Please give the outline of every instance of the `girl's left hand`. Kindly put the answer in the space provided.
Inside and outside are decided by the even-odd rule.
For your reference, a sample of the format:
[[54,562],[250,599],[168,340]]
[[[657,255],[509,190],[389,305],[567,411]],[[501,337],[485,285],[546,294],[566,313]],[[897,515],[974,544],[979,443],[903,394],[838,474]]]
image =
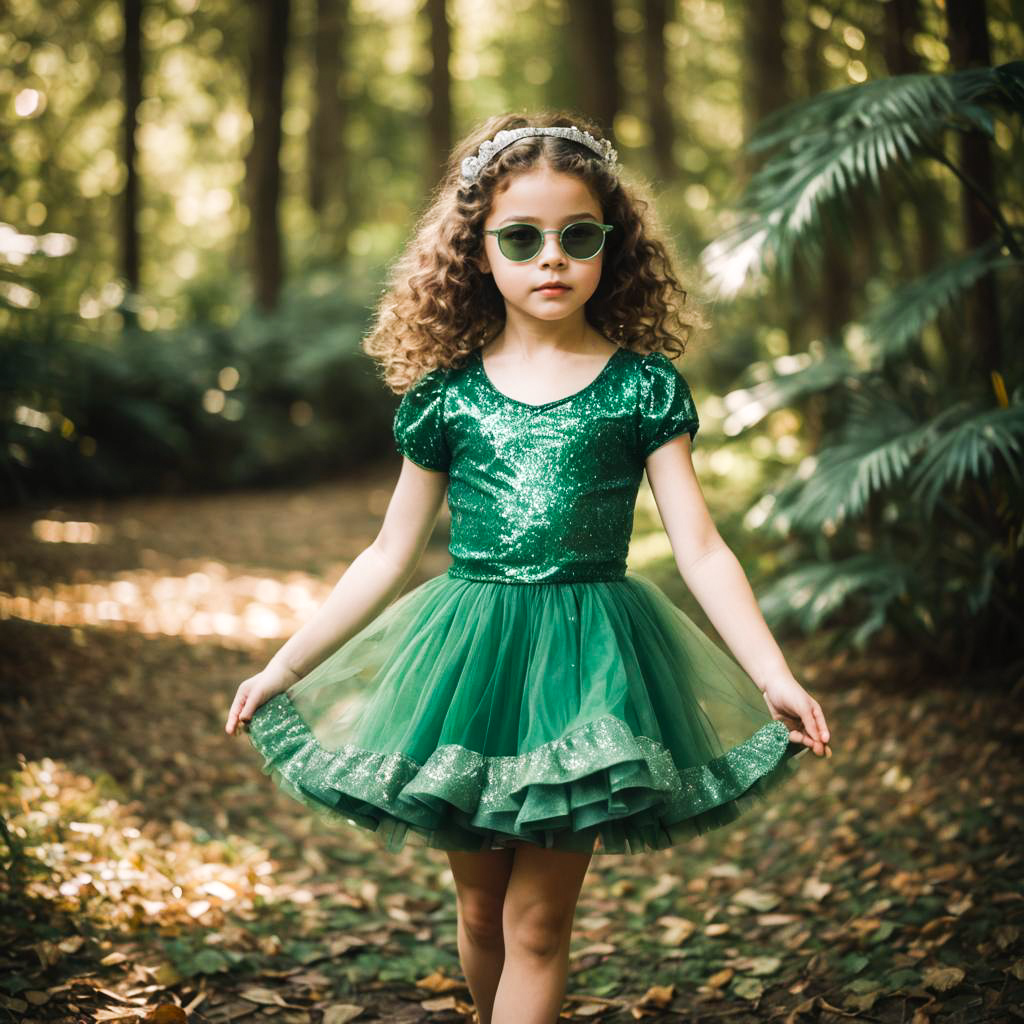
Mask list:
[[773,679],[768,682],[763,691],[763,696],[773,717],[790,727],[790,742],[802,743],[812,749],[816,756],[832,757],[832,751],[828,743],[830,735],[821,706],[792,676]]

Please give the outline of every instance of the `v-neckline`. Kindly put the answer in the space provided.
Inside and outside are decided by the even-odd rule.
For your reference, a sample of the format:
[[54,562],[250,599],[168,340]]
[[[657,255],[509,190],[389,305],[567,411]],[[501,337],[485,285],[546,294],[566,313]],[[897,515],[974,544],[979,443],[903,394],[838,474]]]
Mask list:
[[589,391],[604,377],[611,365],[623,350],[623,346],[618,346],[595,377],[589,383],[579,390],[571,394],[543,403],[530,403],[519,400],[507,395],[496,387],[487,372],[480,347],[474,350],[477,358],[477,363],[483,379],[488,388],[504,401],[530,409],[535,410],[545,409],[568,401],[578,397]]

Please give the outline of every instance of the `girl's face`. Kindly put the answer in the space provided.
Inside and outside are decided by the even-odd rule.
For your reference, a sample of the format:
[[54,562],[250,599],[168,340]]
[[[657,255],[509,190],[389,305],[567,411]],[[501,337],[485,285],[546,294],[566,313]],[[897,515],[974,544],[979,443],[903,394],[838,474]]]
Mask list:
[[[563,252],[557,233],[544,233],[542,249],[531,259],[520,263],[510,260],[501,253],[496,235],[485,235],[480,265],[483,272],[493,274],[495,283],[505,300],[507,313],[514,311],[531,318],[546,321],[560,320],[581,312],[588,299],[594,294],[601,277],[603,252],[588,260],[573,259]],[[542,167],[513,176],[504,190],[495,195],[483,228],[494,229],[513,222],[531,223],[542,229],[561,229],[571,222],[584,219],[602,222],[602,208],[588,187],[579,178]],[[562,289],[543,289],[552,282],[562,284]]]

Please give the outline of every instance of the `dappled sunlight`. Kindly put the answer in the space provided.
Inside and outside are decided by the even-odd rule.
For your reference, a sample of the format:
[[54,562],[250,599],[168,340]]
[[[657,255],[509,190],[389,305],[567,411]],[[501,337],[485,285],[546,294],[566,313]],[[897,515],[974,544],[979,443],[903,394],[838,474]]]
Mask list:
[[[100,627],[179,637],[186,642],[194,643],[214,638],[233,646],[259,647],[264,641],[289,637],[325,600],[332,587],[317,577],[299,572],[260,575],[233,572],[227,565],[213,560],[203,562],[193,571],[179,575],[144,569],[125,570],[112,578],[59,582],[46,586],[15,585],[13,593],[0,592],[0,619],[17,618],[47,625]],[[58,523],[51,526],[80,528],[96,526],[88,523]],[[56,536],[42,539],[66,539]]]
[[32,857],[49,872],[27,880],[25,892],[84,916],[99,925],[130,930],[146,922],[166,926],[177,923],[223,924],[226,912],[249,916],[258,902],[273,902],[277,895],[269,877],[274,870],[267,851],[251,841],[234,836],[212,842],[200,830],[180,820],[161,825],[144,819],[116,798],[107,782],[76,773],[60,762],[46,757],[36,762],[23,761],[0,787],[0,799],[10,830],[23,856]]
[[75,249],[77,242],[73,236],[57,232],[48,232],[38,236],[21,232],[10,224],[0,222],[0,259],[11,266],[19,266],[25,263],[31,255],[38,253],[51,257],[59,257],[67,255]]
[[33,522],[32,527],[33,536],[38,540],[46,543],[97,544],[109,531],[94,522],[46,520],[41,519]]

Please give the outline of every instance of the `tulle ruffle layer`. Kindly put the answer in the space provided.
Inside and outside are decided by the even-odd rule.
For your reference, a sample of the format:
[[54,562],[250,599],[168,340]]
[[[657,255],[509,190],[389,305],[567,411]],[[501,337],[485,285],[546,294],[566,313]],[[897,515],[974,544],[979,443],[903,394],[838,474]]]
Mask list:
[[263,768],[291,796],[331,819],[368,829],[391,851],[410,843],[448,850],[473,851],[497,848],[514,839],[554,849],[623,854],[659,849],[733,821],[794,772],[793,756],[806,748],[789,742],[787,727],[771,718],[755,684],[653,582],[632,571],[622,581],[516,585],[435,576],[400,598],[299,682],[258,709],[249,727],[249,738],[265,760]]

